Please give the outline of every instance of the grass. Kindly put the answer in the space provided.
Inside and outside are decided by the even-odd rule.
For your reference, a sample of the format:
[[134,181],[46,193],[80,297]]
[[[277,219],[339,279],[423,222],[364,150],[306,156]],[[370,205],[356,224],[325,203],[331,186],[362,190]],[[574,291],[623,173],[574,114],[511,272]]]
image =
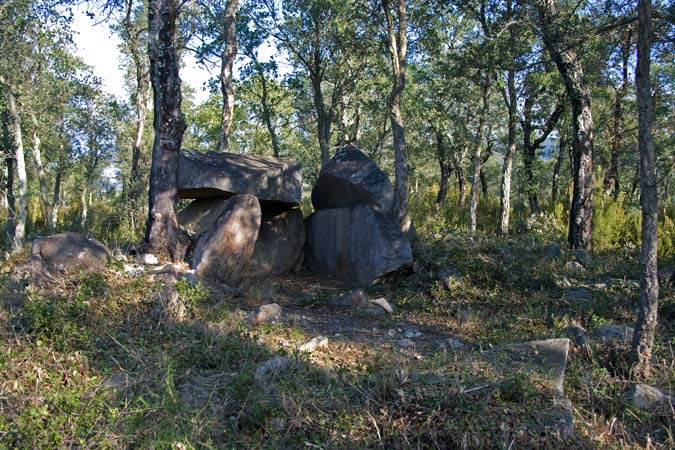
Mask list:
[[[81,276],[42,293],[24,290],[4,276],[0,279],[0,448],[148,448],[165,449],[268,448],[673,448],[673,418],[639,411],[624,401],[630,382],[625,379],[626,349],[619,346],[593,344],[590,349],[573,347],[569,357],[564,391],[574,406],[575,434],[569,438],[546,429],[546,415],[553,413],[556,400],[543,381],[525,366],[506,370],[484,360],[478,351],[508,343],[565,336],[563,330],[572,320],[590,329],[604,323],[632,323],[638,294],[629,283],[617,283],[605,288],[592,287],[604,278],[636,278],[636,250],[598,255],[591,270],[580,276],[567,276],[564,264],[573,258],[566,251],[557,261],[544,258],[541,243],[525,237],[509,239],[423,231],[414,249],[420,270],[413,274],[401,274],[368,290],[372,297],[385,296],[399,307],[394,317],[366,322],[376,337],[412,326],[425,333],[414,349],[399,350],[388,340],[353,339],[349,333],[330,334],[330,348],[308,355],[295,352],[296,345],[315,335],[290,316],[281,324],[250,328],[241,322],[246,312],[262,302],[274,300],[291,284],[301,285],[306,294],[297,297],[296,310],[331,320],[341,319],[323,306],[334,292],[312,277],[265,281],[243,299],[214,298],[203,288],[180,284],[179,290],[190,310],[189,318],[177,324],[152,315],[154,295],[161,287],[146,280],[123,275],[113,266],[98,275]],[[651,383],[666,388],[674,385],[675,304],[672,289],[662,288],[659,334]],[[562,277],[575,286],[588,286],[596,300],[590,308],[571,308],[563,298]],[[252,377],[259,364],[279,354],[291,357],[294,363],[261,382]],[[462,275],[462,282],[444,291],[435,279],[436,270],[447,266]],[[449,335],[468,343],[475,351],[458,353],[436,344]]]

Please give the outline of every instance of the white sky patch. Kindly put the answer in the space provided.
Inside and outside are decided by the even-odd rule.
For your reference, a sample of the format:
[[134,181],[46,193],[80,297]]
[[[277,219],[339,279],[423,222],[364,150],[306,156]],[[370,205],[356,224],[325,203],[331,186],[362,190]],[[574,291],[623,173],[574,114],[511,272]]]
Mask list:
[[[74,34],[73,39],[77,49],[77,55],[93,68],[94,74],[102,79],[103,89],[107,92],[121,99],[128,98],[129,94],[125,85],[124,74],[120,67],[121,59],[119,48],[121,41],[119,37],[111,32],[108,23],[97,23],[98,19],[92,19],[87,16],[84,8],[75,7],[73,24]],[[183,83],[190,85],[194,90],[196,103],[203,103],[209,96],[208,88],[204,87],[204,83],[208,82],[210,75],[208,71],[197,63],[191,54],[187,54],[179,72]]]

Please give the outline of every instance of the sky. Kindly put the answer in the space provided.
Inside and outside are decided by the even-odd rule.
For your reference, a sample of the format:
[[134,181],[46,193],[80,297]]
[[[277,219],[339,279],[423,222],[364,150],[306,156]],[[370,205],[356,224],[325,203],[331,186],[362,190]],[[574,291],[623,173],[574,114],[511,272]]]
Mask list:
[[[96,21],[86,16],[84,8],[75,8],[73,27],[75,31],[74,40],[77,50],[77,54],[89,65],[93,68],[94,74],[102,79],[104,90],[122,99],[129,98],[125,87],[123,71],[119,68],[121,57],[118,47],[121,43],[120,39],[110,31],[108,24],[104,23],[97,24]],[[191,54],[185,58],[184,65],[179,72],[183,83],[191,86],[195,91],[195,98],[198,104],[208,99],[209,92],[201,87],[211,76],[207,70],[196,63]]]

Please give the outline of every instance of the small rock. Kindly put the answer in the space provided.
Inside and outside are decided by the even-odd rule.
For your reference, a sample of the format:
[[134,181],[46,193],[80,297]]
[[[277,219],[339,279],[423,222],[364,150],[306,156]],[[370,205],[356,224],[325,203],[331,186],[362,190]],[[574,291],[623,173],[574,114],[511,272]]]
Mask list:
[[637,384],[628,391],[628,401],[635,407],[642,410],[651,411],[663,408],[672,409],[673,403],[673,398],[672,394],[664,390],[647,385],[641,384]]
[[593,330],[592,334],[594,338],[604,342],[615,342],[627,344],[631,343],[633,338],[634,328],[628,325],[612,324],[605,324]]
[[554,275],[555,281],[556,286],[560,288],[566,289],[572,287],[572,283],[570,279],[566,276],[564,276]]
[[389,314],[393,314],[394,313],[394,309],[390,303],[383,297],[371,301],[371,304],[381,307],[384,311]]
[[336,308],[357,309],[364,308],[369,305],[369,301],[368,296],[364,289],[360,288],[356,288],[346,293],[339,297],[328,300],[329,305]]
[[574,253],[576,261],[583,265],[585,267],[589,267],[592,263],[592,259],[590,255],[583,249],[576,249]]
[[392,329],[389,329],[387,332],[387,336],[391,338],[394,338],[396,334],[396,330]]
[[157,256],[153,254],[139,254],[134,257],[134,259],[138,264],[149,265],[157,265],[159,264],[159,260]]
[[145,273],[145,269],[143,267],[133,264],[125,264],[124,263],[123,268],[124,273],[128,275],[133,277],[137,277],[141,276]]
[[361,310],[361,314],[367,317],[371,317],[376,318],[383,317],[387,315],[387,313],[382,307],[378,306],[368,306],[368,307]]
[[279,356],[281,357],[276,357],[269,360],[260,365],[254,372],[254,380],[259,383],[264,381],[268,374],[278,372],[290,366],[293,362],[292,358],[287,357],[283,357]]
[[575,275],[579,275],[585,273],[585,269],[583,265],[576,261],[571,261],[566,264],[566,270],[570,273]]
[[157,294],[155,299],[158,305],[153,311],[153,315],[160,315],[166,318],[177,322],[181,322],[186,318],[188,310],[183,300],[178,293],[174,284],[167,284],[162,287],[161,291]]
[[563,294],[563,299],[575,306],[586,307],[590,307],[594,302],[592,294],[588,289],[584,288],[573,288],[568,290]]
[[179,280],[184,280],[189,284],[193,286],[198,284],[199,282],[194,270],[191,269],[184,273],[179,276]]
[[565,328],[564,331],[569,338],[573,341],[575,345],[580,346],[587,345],[589,341],[586,330],[582,327],[578,325],[572,325]]
[[460,275],[447,268],[442,268],[437,272],[436,277],[441,284],[443,288],[448,290],[461,284],[462,279]]
[[402,348],[410,348],[414,347],[415,343],[410,339],[404,338],[405,339],[400,339],[395,342],[396,346]]
[[120,251],[119,250],[115,250],[113,254],[114,259],[119,262],[127,263],[129,261],[128,260],[127,256]]
[[409,328],[411,329],[407,329],[402,333],[405,337],[410,339],[420,337],[424,334],[413,328]]
[[318,336],[311,339],[307,342],[298,347],[298,351],[304,352],[311,353],[320,348],[328,348],[328,338],[322,336]]
[[248,320],[251,324],[255,325],[259,325],[269,323],[279,319],[281,317],[282,311],[281,307],[276,303],[272,303],[270,304],[262,305],[254,311],[249,315]]
[[544,249],[546,257],[550,259],[555,259],[559,258],[562,254],[562,251],[560,245],[554,242],[551,242],[546,245]]

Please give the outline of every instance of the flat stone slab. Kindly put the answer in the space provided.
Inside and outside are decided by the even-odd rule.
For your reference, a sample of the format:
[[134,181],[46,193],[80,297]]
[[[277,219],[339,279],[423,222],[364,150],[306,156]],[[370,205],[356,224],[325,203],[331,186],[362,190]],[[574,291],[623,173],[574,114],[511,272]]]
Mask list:
[[300,164],[291,159],[217,152],[204,152],[182,148],[180,153],[178,181],[178,194],[180,198],[227,198],[239,194],[252,194],[262,202],[269,202],[297,206],[301,199],[301,179]]

